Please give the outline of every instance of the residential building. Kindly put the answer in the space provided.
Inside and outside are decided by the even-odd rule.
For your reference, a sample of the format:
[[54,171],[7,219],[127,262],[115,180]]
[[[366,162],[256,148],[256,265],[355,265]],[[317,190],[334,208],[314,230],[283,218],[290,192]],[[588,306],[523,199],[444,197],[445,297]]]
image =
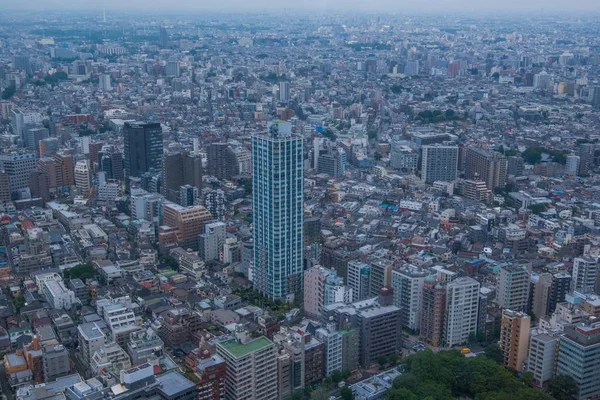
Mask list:
[[20,153],[14,153],[10,154],[0,154],[0,170],[2,170],[9,176],[9,185],[12,198],[18,198],[18,191],[29,187],[29,174],[37,169],[37,159],[35,153],[28,153],[24,154]]
[[476,334],[478,319],[478,308],[480,284],[475,279],[468,277],[461,277],[449,282],[446,286],[446,307],[443,331],[443,341],[445,346],[450,347],[466,343],[469,339],[469,335]]
[[392,281],[392,268],[393,264],[390,260],[380,259],[375,259],[370,264],[369,296],[370,297],[374,297],[378,296],[380,289],[386,287],[391,287]]
[[522,371],[524,363],[527,359],[529,341],[530,323],[531,319],[528,315],[521,312],[517,312],[506,309],[502,313],[502,317],[499,346],[504,358],[504,366],[515,371]]
[[199,378],[196,384],[197,395],[198,400],[220,400],[225,398],[225,384],[227,373],[225,360],[217,354],[211,355],[207,352],[202,359],[198,360],[196,367],[196,374]]
[[127,352],[131,359],[132,364],[136,365],[160,358],[163,354],[164,348],[164,344],[154,329],[149,327],[145,329],[131,333],[129,341],[127,345]]
[[43,292],[48,302],[52,308],[70,310],[73,305],[79,302],[73,291],[67,288],[62,280],[48,280],[44,282]]
[[90,363],[93,356],[106,342],[106,338],[99,325],[93,322],[84,323],[77,326],[78,336],[78,349],[83,365],[87,367]]
[[426,146],[422,146],[422,155],[421,178],[424,182],[431,183],[438,181],[443,181],[450,182],[455,181],[457,177],[458,155],[458,146],[446,146],[437,144],[439,145]]
[[419,333],[421,315],[423,291],[423,287],[427,273],[424,271],[412,266],[392,270],[392,281],[391,286],[394,292],[394,305],[403,310],[401,322],[403,327]]
[[556,368],[556,363],[559,340],[559,335],[553,334],[539,328],[531,330],[531,336],[529,344],[529,352],[527,362],[527,371],[532,373],[534,378],[533,384],[540,388],[546,388],[549,380],[554,376]]
[[224,400],[252,400],[256,399],[275,400],[278,392],[277,381],[277,351],[275,345],[265,337],[261,337],[251,340],[247,334],[239,333],[239,337],[218,343],[216,347],[218,355],[225,360],[226,366],[225,391]]
[[571,289],[583,293],[594,293],[596,277],[599,271],[597,260],[591,257],[585,256],[587,257],[576,257],[573,262],[572,275]]
[[432,276],[428,276],[425,280],[423,286],[422,305],[420,323],[420,336],[429,343],[436,346],[442,343],[442,335],[444,323],[444,315],[446,308],[446,287],[440,282],[436,280]]
[[162,243],[177,243],[180,247],[189,248],[194,250],[198,249],[198,236],[204,231],[204,227],[207,221],[211,221],[212,217],[206,208],[202,206],[192,206],[184,207],[174,203],[165,203],[162,207],[162,224],[172,229],[165,232],[159,232],[159,241]]
[[351,261],[347,263],[347,279],[346,281],[348,286],[352,291],[352,301],[355,302],[368,298],[370,293],[370,279],[371,269],[369,265],[359,261]]
[[71,363],[68,350],[62,344],[50,344],[41,347],[42,352],[43,368],[44,378],[45,382],[50,382],[54,381],[58,378],[67,375],[71,372]]
[[527,268],[519,265],[510,265],[500,269],[498,280],[497,296],[496,301],[498,305],[504,309],[509,309],[515,311],[525,311],[527,307],[530,285],[530,274]]
[[291,124],[275,122],[269,125],[269,134],[252,136],[253,222],[254,256],[253,285],[260,292],[272,298],[292,301],[298,296],[302,296],[303,264],[303,138],[291,134]]
[[324,344],[325,358],[324,373],[324,377],[331,376],[335,371],[342,372],[342,336],[335,328],[335,324],[330,324],[326,327],[317,329],[315,335],[318,340]]
[[468,180],[480,180],[486,183],[488,189],[493,191],[497,187],[504,188],[506,180],[507,170],[507,158],[500,153],[487,151],[476,147],[468,147],[466,154],[466,160],[465,175]]
[[75,183],[79,194],[84,196],[87,198],[90,194],[90,190],[92,186],[91,177],[91,171],[90,167],[89,160],[81,160],[76,162],[74,173]]
[[115,342],[109,342],[111,343],[106,343],[95,352],[90,362],[90,370],[93,376],[103,375],[106,372],[111,372],[118,375],[122,370],[126,370],[132,367],[131,361],[127,353]]
[[225,179],[229,180],[240,173],[240,169],[238,163],[235,151],[231,145],[225,142],[217,142],[209,145],[207,149],[207,157],[208,161],[207,168],[207,174],[214,176],[220,179]]
[[182,205],[181,190],[181,186],[193,186],[196,190],[196,194],[193,198],[191,204],[187,198],[185,205],[193,205],[198,193],[202,187],[202,161],[200,155],[194,152],[182,151],[172,151],[164,154],[162,162],[162,183],[161,192],[167,200],[178,203]]

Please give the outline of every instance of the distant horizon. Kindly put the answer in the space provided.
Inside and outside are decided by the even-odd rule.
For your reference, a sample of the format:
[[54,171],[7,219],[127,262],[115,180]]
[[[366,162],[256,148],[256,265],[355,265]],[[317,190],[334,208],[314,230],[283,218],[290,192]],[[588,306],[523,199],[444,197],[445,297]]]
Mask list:
[[165,12],[172,15],[181,12],[242,13],[258,13],[282,11],[319,12],[338,12],[352,14],[365,14],[383,13],[396,15],[404,13],[445,14],[460,13],[466,15],[486,14],[491,12],[503,14],[517,14],[527,18],[534,15],[523,15],[524,12],[573,14],[582,12],[600,14],[600,9],[597,0],[577,0],[567,3],[554,0],[511,0],[483,5],[480,0],[430,0],[426,2],[419,0],[405,0],[399,3],[392,0],[381,0],[371,3],[365,3],[359,0],[305,0],[294,4],[277,2],[273,0],[256,0],[252,2],[236,0],[204,1],[200,3],[190,0],[172,0],[168,2],[155,0],[130,0],[125,2],[116,0],[52,0],[30,1],[0,0],[0,6],[5,12],[32,11],[78,11],[137,12],[141,14],[156,12]]

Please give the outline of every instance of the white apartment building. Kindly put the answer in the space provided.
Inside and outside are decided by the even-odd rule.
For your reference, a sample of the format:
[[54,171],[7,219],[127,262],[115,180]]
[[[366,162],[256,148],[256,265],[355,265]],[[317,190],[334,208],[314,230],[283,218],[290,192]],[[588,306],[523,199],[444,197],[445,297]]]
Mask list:
[[74,292],[66,287],[62,280],[48,280],[44,281],[44,288],[43,292],[50,305],[55,309],[62,309],[69,310],[72,306],[72,305],[80,301],[76,297]]
[[446,310],[443,331],[443,340],[446,346],[449,347],[466,343],[471,333],[476,333],[477,327],[480,283],[474,279],[469,277],[461,277],[447,284],[446,301]]

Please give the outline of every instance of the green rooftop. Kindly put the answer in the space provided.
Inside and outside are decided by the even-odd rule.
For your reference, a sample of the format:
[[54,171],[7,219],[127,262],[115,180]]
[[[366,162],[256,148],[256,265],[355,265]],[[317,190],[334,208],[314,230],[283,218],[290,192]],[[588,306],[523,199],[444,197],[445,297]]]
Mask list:
[[235,358],[241,358],[251,353],[255,352],[271,345],[272,343],[270,340],[263,336],[253,340],[245,344],[243,344],[234,339],[219,343],[218,345],[222,347],[226,351],[231,354]]

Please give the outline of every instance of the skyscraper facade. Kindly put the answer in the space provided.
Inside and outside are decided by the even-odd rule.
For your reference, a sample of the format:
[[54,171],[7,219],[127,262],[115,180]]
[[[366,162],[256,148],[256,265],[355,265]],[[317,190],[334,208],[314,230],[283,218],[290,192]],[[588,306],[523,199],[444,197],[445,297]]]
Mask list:
[[492,190],[498,187],[504,187],[506,182],[507,168],[507,158],[499,153],[491,152],[477,148],[468,148],[466,155],[466,166],[465,175],[467,179],[485,181],[488,189]]
[[253,199],[254,276],[253,282],[256,289],[272,298],[293,301],[296,296],[302,293],[303,266],[302,262],[303,240],[303,141],[301,137],[292,135],[290,123],[272,123],[269,128],[269,134],[252,136]]
[[124,135],[124,150],[125,155],[124,166],[126,178],[133,177],[138,177],[147,172],[153,170],[157,171],[161,169],[161,165],[163,152],[162,129],[159,123],[130,122],[126,122],[123,129]]

